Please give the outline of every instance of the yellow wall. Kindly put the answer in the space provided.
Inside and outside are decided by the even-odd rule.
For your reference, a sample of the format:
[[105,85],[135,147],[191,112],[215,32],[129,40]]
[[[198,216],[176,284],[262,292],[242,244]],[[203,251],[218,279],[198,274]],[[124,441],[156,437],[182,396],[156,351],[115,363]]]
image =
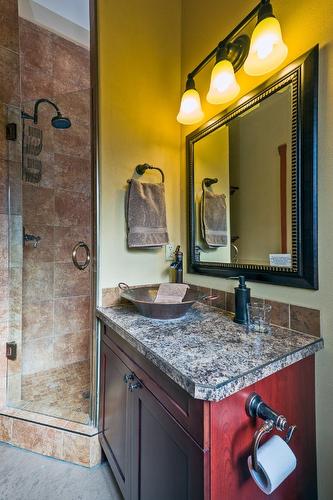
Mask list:
[[[332,138],[333,118],[332,114],[333,104],[333,2],[326,0],[299,0],[295,2],[280,0],[273,0],[274,10],[282,25],[285,41],[289,48],[288,63],[319,42],[320,47],[319,150],[319,267],[320,291],[311,291],[254,283],[250,283],[254,295],[321,309],[322,334],[325,340],[325,350],[317,355],[317,427],[319,490],[321,500],[329,500],[333,494],[332,454],[333,430],[331,415],[333,414],[333,286],[333,259],[332,255],[333,241],[332,214],[333,184],[333,143]],[[238,0],[229,1],[217,0],[183,0],[182,19],[182,77],[184,83],[186,75],[249,11],[257,2]],[[221,279],[187,274],[186,278],[193,283],[229,290],[233,288],[233,283]],[[237,76],[243,94],[259,84],[264,78],[247,77],[241,69]],[[210,72],[207,67],[196,81],[198,89],[204,97],[208,89]],[[205,120],[222,110],[218,107],[206,104],[203,98],[203,107],[206,114]],[[182,155],[182,198],[184,201],[185,185],[184,149]],[[182,237],[184,246],[186,236],[185,217],[182,218]],[[191,131],[191,127],[183,127],[183,136]],[[181,210],[186,210],[183,202]]]
[[[167,214],[170,241],[178,244],[180,240],[179,222],[180,142],[180,129],[175,123],[180,93],[180,0],[131,0],[124,2],[117,0],[98,0],[99,33],[100,101],[101,235],[101,268],[100,284],[102,288],[115,286],[120,280],[130,284],[160,282],[168,279],[167,271],[169,263],[165,261],[164,249],[154,250],[128,250],[126,243],[126,229],[124,217],[124,197],[128,179],[132,177],[136,165],[145,162],[161,167],[165,173]],[[159,173],[146,172],[143,181],[160,181]]]
[[[179,156],[179,127],[175,121],[181,90],[185,83],[185,76],[250,10],[257,2],[240,0],[182,0],[131,0],[124,2],[113,0],[98,0],[99,11],[100,75],[100,94],[101,234],[101,287],[113,286],[120,280],[136,283],[151,282],[167,278],[163,251],[126,251],[123,202],[126,179],[131,177],[136,163],[149,162],[159,164],[166,172],[167,208],[170,236],[174,242],[179,242],[179,225],[184,248],[186,243],[185,166],[184,139]],[[333,493],[332,454],[333,430],[330,417],[333,412],[333,291],[333,260],[330,252],[333,247],[333,232],[331,225],[333,190],[333,143],[332,139],[333,79],[333,2],[326,0],[300,0],[296,1],[273,0],[274,9],[282,24],[285,40],[289,48],[288,63],[319,42],[320,46],[319,153],[319,254],[320,290],[316,292],[276,286],[250,283],[254,295],[306,306],[320,308],[325,350],[317,355],[317,421],[319,488],[321,500],[329,500]],[[226,280],[193,275],[186,275],[190,282],[227,290],[234,285]],[[241,69],[237,76],[243,94],[257,86],[264,78],[248,78]],[[198,88],[204,96],[208,89],[209,71],[207,67],[196,81]],[[206,120],[222,110],[203,101]],[[180,6],[182,2],[182,46],[180,52]],[[182,138],[194,127],[183,127]],[[179,205],[183,215],[179,218]],[[182,79],[178,78],[181,67]]]

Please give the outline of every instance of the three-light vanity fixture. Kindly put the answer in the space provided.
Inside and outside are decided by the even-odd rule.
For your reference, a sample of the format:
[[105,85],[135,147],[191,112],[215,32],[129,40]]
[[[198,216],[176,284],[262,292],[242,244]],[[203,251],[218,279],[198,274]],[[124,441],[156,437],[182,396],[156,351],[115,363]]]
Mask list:
[[[220,42],[192,72],[188,74],[185,92],[182,97],[180,108],[177,118],[178,122],[188,125],[201,121],[204,115],[201,106],[200,96],[195,87],[194,77],[216,56],[216,62],[212,70],[210,86],[206,99],[210,104],[224,104],[234,99],[240,93],[240,87],[234,74],[244,65],[244,71],[250,76],[260,76],[270,72],[278,67],[287,57],[288,49],[283,41],[280,24],[274,15],[270,0],[261,0],[259,4],[254,8],[224,40]],[[236,36],[258,15],[257,23],[250,39],[246,34]]]

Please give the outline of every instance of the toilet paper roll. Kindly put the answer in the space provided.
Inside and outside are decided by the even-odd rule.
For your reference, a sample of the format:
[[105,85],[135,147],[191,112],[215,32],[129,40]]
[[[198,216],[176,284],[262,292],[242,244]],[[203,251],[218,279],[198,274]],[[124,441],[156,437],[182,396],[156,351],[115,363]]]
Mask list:
[[251,456],[248,457],[248,466],[253,479],[261,490],[268,495],[278,488],[279,485],[293,472],[296,467],[297,461],[294,454],[286,442],[278,436],[274,435],[266,442],[258,448],[257,457],[260,470],[259,473],[253,469]]

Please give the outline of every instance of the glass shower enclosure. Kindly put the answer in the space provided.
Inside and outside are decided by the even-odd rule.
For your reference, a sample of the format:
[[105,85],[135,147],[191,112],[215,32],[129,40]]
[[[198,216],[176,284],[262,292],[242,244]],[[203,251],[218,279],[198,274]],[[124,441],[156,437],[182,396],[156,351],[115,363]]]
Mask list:
[[10,292],[9,350],[7,374],[7,406],[86,424],[90,423],[90,365],[93,337],[92,315],[93,289],[90,267],[90,250],[92,246],[92,180],[90,108],[91,97],[89,45],[62,34],[51,25],[43,26],[35,20],[19,17],[21,101],[19,106],[7,106],[9,158],[9,250]]

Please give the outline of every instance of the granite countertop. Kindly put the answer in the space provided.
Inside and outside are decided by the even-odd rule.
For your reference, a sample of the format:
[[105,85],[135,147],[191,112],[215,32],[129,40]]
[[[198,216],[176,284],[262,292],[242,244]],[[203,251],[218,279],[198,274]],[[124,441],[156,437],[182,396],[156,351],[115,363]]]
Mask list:
[[235,324],[225,312],[217,308],[197,303],[183,318],[172,320],[161,320],[151,319],[141,316],[134,307],[129,305],[97,309],[97,316],[115,331],[132,346],[193,397],[200,400],[218,401],[310,355],[323,348],[323,339],[279,327],[273,327],[270,334],[247,332],[245,327]]

